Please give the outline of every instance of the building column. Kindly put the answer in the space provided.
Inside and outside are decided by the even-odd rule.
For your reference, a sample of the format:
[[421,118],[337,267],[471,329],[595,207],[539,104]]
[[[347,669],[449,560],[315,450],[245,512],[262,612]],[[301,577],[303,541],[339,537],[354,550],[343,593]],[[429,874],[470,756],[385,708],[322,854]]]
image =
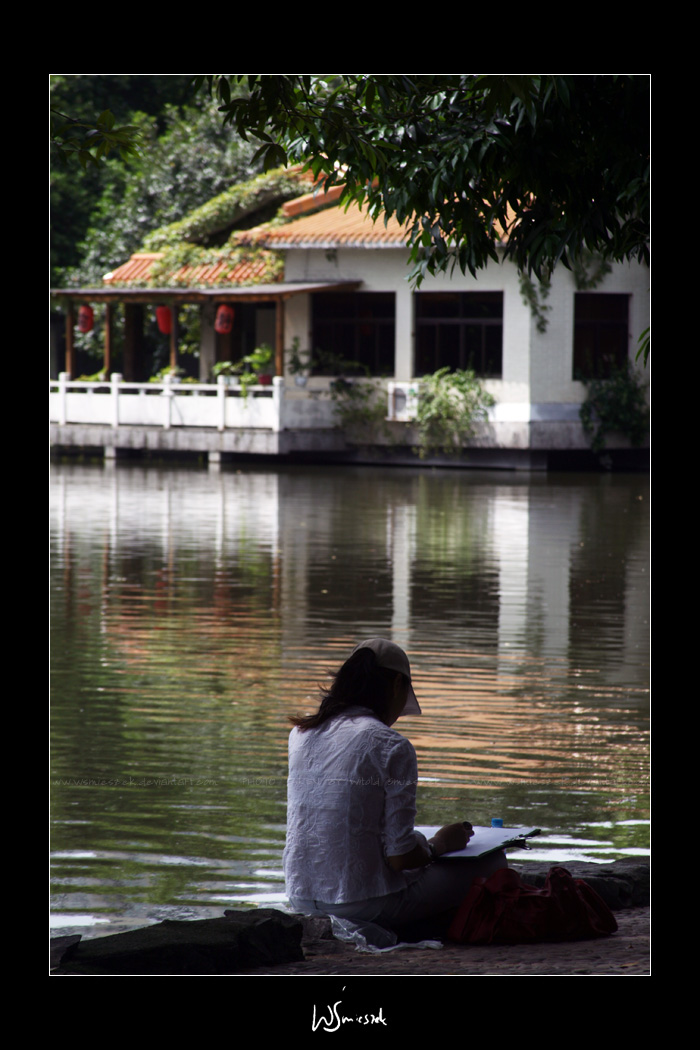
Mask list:
[[413,378],[414,346],[414,298],[411,288],[406,282],[402,282],[402,286],[395,292],[395,377],[397,381],[407,381]]

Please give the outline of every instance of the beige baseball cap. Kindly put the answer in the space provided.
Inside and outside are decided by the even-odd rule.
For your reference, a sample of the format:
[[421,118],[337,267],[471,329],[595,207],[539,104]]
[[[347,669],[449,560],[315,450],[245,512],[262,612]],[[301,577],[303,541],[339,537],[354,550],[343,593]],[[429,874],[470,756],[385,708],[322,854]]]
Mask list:
[[406,676],[409,682],[408,696],[404,707],[399,717],[406,715],[421,715],[421,709],[417,701],[411,681],[410,663],[406,654],[403,649],[394,643],[384,638],[371,638],[360,643],[355,647],[354,652],[361,648],[370,648],[374,653],[380,667],[398,672]]

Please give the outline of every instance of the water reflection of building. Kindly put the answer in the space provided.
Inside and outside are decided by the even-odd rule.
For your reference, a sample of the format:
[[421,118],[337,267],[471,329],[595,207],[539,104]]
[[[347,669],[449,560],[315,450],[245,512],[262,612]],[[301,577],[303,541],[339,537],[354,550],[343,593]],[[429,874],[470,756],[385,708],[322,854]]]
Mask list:
[[56,525],[70,599],[88,615],[99,615],[100,603],[79,585],[77,536],[94,521],[104,542],[99,551],[92,540],[88,553],[103,582],[103,602],[116,598],[128,607],[135,589],[158,615],[179,614],[179,603],[189,595],[206,609],[211,620],[225,622],[234,607],[276,617],[285,640],[302,643],[314,621],[343,645],[358,631],[383,629],[408,646],[428,627],[452,652],[464,648],[501,656],[504,676],[514,674],[514,654],[525,654],[528,661],[576,661],[577,647],[599,632],[599,659],[616,678],[627,682],[646,646],[648,610],[646,479],[540,480],[512,476],[509,482],[461,472],[326,467],[308,471],[251,471],[213,476],[200,472],[159,474],[157,489],[150,487],[148,472],[89,473],[76,488],[57,478]]
[[[459,785],[481,791],[506,785],[523,791],[570,782],[585,791],[632,783],[628,756],[641,756],[647,634],[645,478],[498,477],[460,472],[327,467],[313,470],[251,470],[214,476],[203,472],[99,471],[57,472],[54,533],[66,610],[56,625],[55,644],[78,639],[82,658],[99,690],[79,720],[70,753],[76,764],[84,761],[86,739],[106,734],[116,765],[138,761],[204,773],[210,749],[241,748],[261,768],[283,777],[285,716],[298,710],[361,635],[382,634],[396,638],[410,653],[425,716],[405,728],[419,750],[421,773],[433,783]],[[255,750],[262,739],[267,749],[259,759]],[[167,759],[173,737],[178,756]]]

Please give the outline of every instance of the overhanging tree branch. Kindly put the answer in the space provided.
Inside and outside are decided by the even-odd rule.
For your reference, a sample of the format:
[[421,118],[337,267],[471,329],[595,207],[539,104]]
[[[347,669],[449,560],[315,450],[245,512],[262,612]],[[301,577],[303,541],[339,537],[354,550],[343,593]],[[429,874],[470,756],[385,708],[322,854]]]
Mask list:
[[263,141],[257,155],[266,168],[301,161],[329,185],[345,183],[344,202],[366,203],[374,217],[383,212],[409,224],[413,280],[456,267],[474,274],[494,258],[511,258],[522,271],[546,279],[559,262],[568,267],[584,250],[612,260],[648,260],[649,149],[649,78],[644,75],[561,76],[557,75],[216,75],[196,77],[197,87],[207,84],[219,99],[221,112],[242,136],[254,135]]
[[123,159],[139,153],[139,130],[136,126],[128,125],[115,128],[115,119],[110,110],[104,110],[93,123],[77,120],[52,108],[50,129],[51,143],[60,162],[65,163],[75,156],[84,169],[90,164],[97,165],[112,152],[117,151]]

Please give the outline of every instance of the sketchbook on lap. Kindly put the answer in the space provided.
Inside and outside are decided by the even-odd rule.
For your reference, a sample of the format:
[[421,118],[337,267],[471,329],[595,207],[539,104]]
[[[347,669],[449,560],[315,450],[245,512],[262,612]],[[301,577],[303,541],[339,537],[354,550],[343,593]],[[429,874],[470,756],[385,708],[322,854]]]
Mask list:
[[[533,827],[520,827],[514,828],[473,826],[473,835],[464,849],[457,851],[443,854],[443,858],[476,858],[507,847],[517,847],[528,848],[525,842],[526,839],[540,833],[540,829]],[[439,826],[419,826],[415,828],[429,839],[440,830]]]

